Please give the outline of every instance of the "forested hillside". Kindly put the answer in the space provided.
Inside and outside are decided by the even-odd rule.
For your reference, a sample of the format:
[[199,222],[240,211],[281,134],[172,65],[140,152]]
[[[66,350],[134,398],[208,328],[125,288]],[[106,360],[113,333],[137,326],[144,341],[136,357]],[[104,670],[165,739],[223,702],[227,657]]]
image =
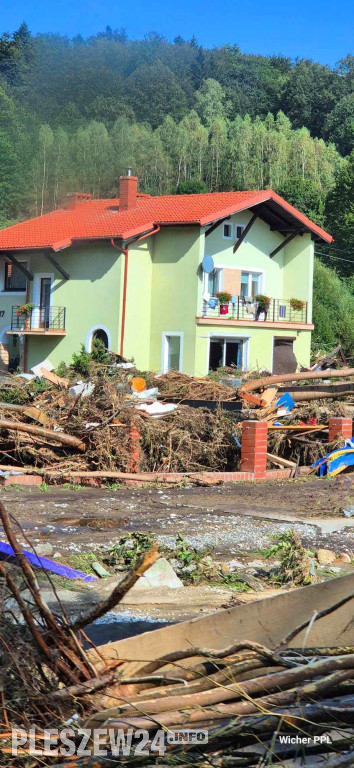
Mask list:
[[345,274],[351,274],[354,246],[354,56],[345,56],[334,69],[309,60],[292,60],[282,55],[269,57],[243,54],[236,44],[205,50],[194,37],[189,42],[177,36],[172,43],[153,32],[141,40],[129,40],[125,30],[109,29],[85,40],[79,35],[71,39],[53,34],[32,36],[24,23],[16,32],[0,36],[0,226],[4,226],[31,215],[39,215],[65,203],[66,195],[75,189],[90,192],[96,197],[117,195],[117,177],[130,165],[139,177],[140,190],[155,194],[271,187],[333,233],[336,242],[329,255],[326,248],[318,255]]

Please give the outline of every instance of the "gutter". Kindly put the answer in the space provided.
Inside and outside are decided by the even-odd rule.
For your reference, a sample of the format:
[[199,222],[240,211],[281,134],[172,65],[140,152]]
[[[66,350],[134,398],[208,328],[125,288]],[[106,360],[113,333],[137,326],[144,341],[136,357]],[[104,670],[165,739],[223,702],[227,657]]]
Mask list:
[[113,238],[110,239],[111,246],[117,250],[124,254],[124,268],[123,291],[122,313],[121,326],[120,351],[119,353],[123,358],[125,325],[126,313],[127,291],[128,267],[129,250],[129,245],[134,244],[148,238],[149,237],[156,234],[161,230],[159,224],[155,229],[129,242],[124,249],[122,248],[115,243]]

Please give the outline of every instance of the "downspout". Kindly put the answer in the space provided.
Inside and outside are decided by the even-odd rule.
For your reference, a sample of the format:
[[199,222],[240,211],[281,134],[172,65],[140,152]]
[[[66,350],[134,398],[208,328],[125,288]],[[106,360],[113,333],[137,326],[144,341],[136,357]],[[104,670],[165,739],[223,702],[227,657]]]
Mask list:
[[125,324],[126,314],[127,288],[128,266],[128,249],[130,244],[134,244],[155,234],[161,230],[159,225],[154,230],[129,242],[126,247],[122,248],[115,243],[112,237],[110,241],[112,247],[124,254],[124,267],[123,290],[122,313],[121,329],[120,350],[120,354],[123,358]]

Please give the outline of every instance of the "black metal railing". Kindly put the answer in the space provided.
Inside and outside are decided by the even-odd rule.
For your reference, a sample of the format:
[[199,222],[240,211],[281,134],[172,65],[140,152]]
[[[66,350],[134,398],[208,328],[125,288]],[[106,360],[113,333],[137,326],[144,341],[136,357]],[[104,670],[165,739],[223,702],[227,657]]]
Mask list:
[[302,302],[301,308],[295,308],[290,300],[271,298],[267,309],[254,299],[248,297],[234,296],[232,301],[225,305],[220,305],[216,297],[212,297],[208,300],[203,300],[202,317],[213,318],[222,318],[226,320],[243,320],[294,323],[302,323],[306,324],[308,321],[308,306],[307,302]]
[[64,307],[44,306],[36,305],[26,308],[26,305],[21,306],[12,306],[11,330],[20,332],[31,331],[44,331],[49,330],[58,331],[65,330],[66,308]]

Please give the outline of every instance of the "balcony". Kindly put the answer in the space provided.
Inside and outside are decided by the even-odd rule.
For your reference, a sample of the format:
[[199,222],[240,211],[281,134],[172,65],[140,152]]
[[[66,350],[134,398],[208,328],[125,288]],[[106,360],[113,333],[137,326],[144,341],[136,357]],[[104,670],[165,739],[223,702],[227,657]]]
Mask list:
[[220,306],[216,297],[212,297],[207,301],[203,300],[203,304],[201,313],[197,320],[202,322],[208,319],[211,321],[217,321],[217,324],[228,323],[233,321],[245,325],[250,323],[257,322],[262,325],[267,324],[286,325],[291,324],[308,325],[308,304],[304,301],[301,309],[294,309],[290,300],[271,298],[267,312],[262,311],[257,301],[249,297],[234,296],[232,301],[226,305]]
[[66,307],[43,306],[33,305],[27,312],[23,313],[23,308],[20,306],[12,306],[11,329],[7,333],[12,334],[37,335],[41,336],[56,335],[62,336],[66,335],[65,325],[66,317]]

